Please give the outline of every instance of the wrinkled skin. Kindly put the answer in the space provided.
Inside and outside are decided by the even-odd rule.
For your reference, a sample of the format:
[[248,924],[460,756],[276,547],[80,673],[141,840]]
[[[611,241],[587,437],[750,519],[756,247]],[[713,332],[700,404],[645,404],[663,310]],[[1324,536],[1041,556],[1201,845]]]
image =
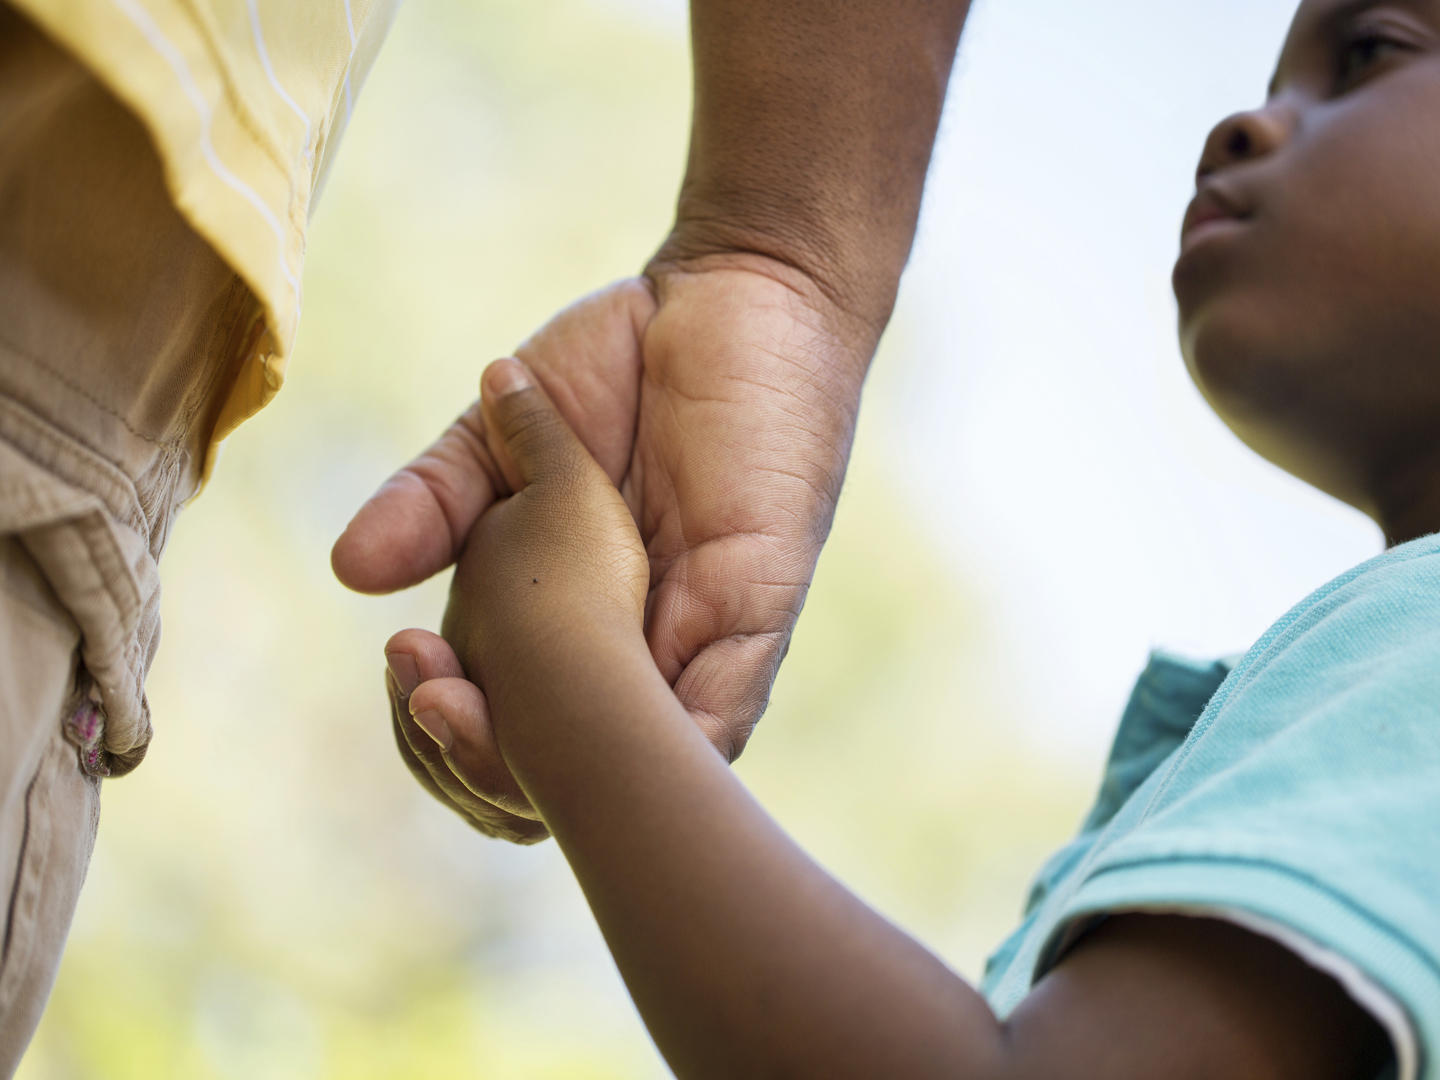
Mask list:
[[[829,528],[850,447],[863,374],[879,330],[847,315],[801,272],[758,256],[711,257],[685,270],[617,283],[562,312],[517,351],[622,494],[638,525],[652,567],[645,632],[657,664],[701,730],[727,759],[734,760],[762,712]],[[380,592],[408,586],[450,565],[482,511],[514,488],[503,453],[487,434],[478,402],[428,452],[382,487],[336,546],[333,562],[342,581],[363,591]],[[464,673],[457,659],[431,636],[407,632],[392,639],[390,687],[398,744],[421,783],[486,833],[524,842],[545,836],[500,758],[473,771],[470,789],[459,782],[406,715],[405,696],[420,681]]]
[[[915,232],[923,186],[969,0],[889,0],[883,5],[802,0],[690,0],[693,95],[689,146],[672,225],[639,280],[621,283],[567,309],[518,350],[582,441],[619,485],[639,528],[651,566],[645,630],[654,660],[700,730],[727,760],[739,754],[763,709],[830,523],[851,439],[864,372],[890,314]],[[398,475],[359,513],[333,551],[339,579],[362,592],[403,588],[451,565],[483,510],[512,486],[474,408],[429,452]],[[454,670],[454,657],[402,634],[386,650],[401,699],[420,680]],[[498,810],[518,805],[501,761],[468,791]],[[466,814],[488,831],[530,830],[526,817]],[[455,779],[425,770],[443,792]]]

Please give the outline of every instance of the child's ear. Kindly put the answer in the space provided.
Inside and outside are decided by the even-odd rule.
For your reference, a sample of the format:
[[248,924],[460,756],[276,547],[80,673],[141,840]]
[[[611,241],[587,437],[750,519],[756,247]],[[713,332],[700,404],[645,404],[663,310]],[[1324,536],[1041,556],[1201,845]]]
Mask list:
[[487,443],[512,492],[517,492],[548,473],[567,472],[593,464],[591,457],[527,367],[514,357],[494,361],[482,374],[481,397]]

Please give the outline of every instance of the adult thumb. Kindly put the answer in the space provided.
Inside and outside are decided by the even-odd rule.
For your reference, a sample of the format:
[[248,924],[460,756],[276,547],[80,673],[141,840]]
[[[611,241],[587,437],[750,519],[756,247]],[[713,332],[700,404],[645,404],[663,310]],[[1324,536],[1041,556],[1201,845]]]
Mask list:
[[509,486],[516,492],[547,475],[569,471],[589,461],[590,456],[527,367],[514,357],[493,361],[481,377],[481,400],[487,439]]

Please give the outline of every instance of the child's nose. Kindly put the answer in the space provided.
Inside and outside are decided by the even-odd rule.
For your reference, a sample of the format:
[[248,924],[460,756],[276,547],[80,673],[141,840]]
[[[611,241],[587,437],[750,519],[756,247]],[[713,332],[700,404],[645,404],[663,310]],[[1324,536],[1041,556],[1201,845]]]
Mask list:
[[1292,126],[1284,110],[1271,106],[1235,114],[1218,123],[1208,137],[1197,172],[1197,180],[1230,166],[1269,155],[1282,146],[1289,136]]

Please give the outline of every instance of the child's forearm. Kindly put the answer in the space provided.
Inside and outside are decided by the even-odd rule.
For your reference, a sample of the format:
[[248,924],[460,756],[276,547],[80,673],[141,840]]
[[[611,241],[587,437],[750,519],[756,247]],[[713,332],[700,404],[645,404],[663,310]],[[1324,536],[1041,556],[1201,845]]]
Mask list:
[[951,1080],[1350,1080],[1379,1068],[1369,1048],[1374,1026],[1337,985],[1279,946],[1234,927],[1204,919],[1117,916],[1075,949],[1002,1026],[980,996],[924,948],[866,907],[807,858],[760,809],[678,704],[643,648],[592,631],[584,660],[565,668],[542,662],[532,670],[552,674],[491,702],[503,751],[569,860],[650,1032],[680,1080],[702,1077]]
[[[752,801],[687,715],[651,659],[642,631],[647,559],[619,494],[518,366],[509,361],[487,371],[486,417],[516,466],[522,490],[481,518],[457,567],[448,631],[489,701],[466,679],[439,679],[469,705],[453,712],[455,732],[438,713],[427,718],[447,764],[463,780],[498,748],[567,855],[654,1039],[680,1077],[967,1078],[986,1080],[1349,1080],[1378,1071],[1369,1053],[1375,1026],[1335,982],[1271,941],[1212,920],[1118,914],[1084,939],[1040,982],[1002,1027],[979,996],[929,953],[856,900],[805,857]],[[427,697],[427,682],[410,695],[411,710],[445,709],[440,688]]]
[[1001,1029],[980,997],[925,949],[859,902],[808,859],[768,818],[697,730],[642,649],[616,643],[556,679],[490,700],[501,745],[516,775],[568,857],[646,1023],[678,1076],[908,1077],[994,1076]]

